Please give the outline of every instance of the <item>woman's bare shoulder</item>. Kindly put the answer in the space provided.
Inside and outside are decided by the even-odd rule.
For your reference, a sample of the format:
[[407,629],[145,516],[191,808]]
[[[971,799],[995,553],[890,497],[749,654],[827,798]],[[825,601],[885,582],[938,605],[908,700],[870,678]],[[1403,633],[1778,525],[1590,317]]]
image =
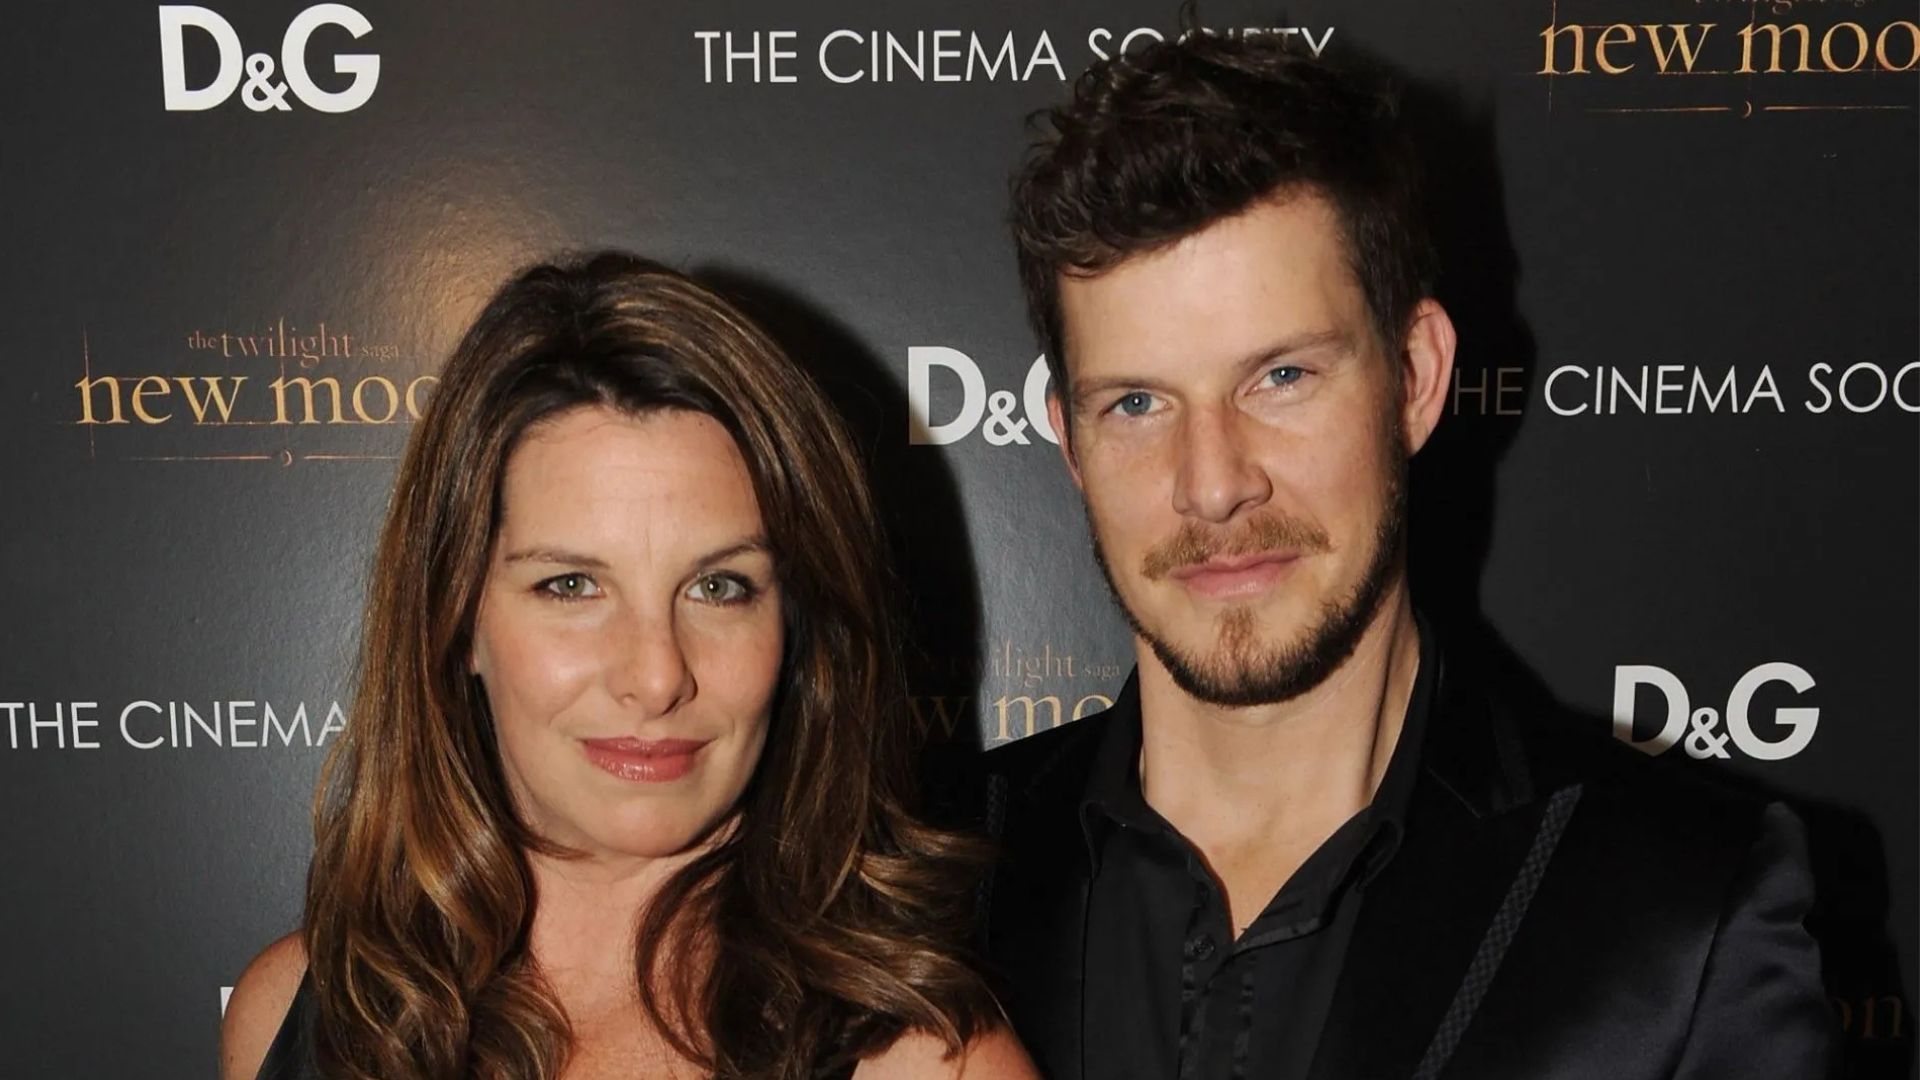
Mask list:
[[254,1080],[295,996],[308,963],[301,937],[295,932],[275,941],[259,953],[240,975],[229,998],[222,1023],[220,1077],[224,1080]]
[[884,1052],[862,1062],[855,1075],[855,1080],[1040,1080],[1040,1075],[1010,1028],[1003,1026],[977,1036],[959,1054],[950,1056],[943,1041],[931,1035],[913,1032],[903,1036]]

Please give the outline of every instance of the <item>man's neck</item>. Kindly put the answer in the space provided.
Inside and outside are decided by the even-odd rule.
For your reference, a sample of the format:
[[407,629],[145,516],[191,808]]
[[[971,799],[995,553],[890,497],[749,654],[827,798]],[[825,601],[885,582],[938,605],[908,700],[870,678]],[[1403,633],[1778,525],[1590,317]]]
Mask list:
[[1139,646],[1139,681],[1143,737],[1140,772],[1145,800],[1199,849],[1221,879],[1231,878],[1228,868],[1250,860],[1262,864],[1270,877],[1276,865],[1288,873],[1340,825],[1372,801],[1401,732],[1419,662],[1418,636],[1405,587],[1391,589],[1348,660],[1316,687],[1290,701],[1249,707],[1220,707],[1197,700],[1178,687],[1148,648]]

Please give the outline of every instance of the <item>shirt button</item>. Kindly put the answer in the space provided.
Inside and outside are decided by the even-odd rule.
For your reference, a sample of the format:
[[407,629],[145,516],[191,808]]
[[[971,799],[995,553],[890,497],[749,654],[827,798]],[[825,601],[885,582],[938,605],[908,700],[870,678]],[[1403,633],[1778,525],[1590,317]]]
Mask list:
[[1187,942],[1184,949],[1184,958],[1189,961],[1203,961],[1211,957],[1215,950],[1215,944],[1210,935],[1203,935]]

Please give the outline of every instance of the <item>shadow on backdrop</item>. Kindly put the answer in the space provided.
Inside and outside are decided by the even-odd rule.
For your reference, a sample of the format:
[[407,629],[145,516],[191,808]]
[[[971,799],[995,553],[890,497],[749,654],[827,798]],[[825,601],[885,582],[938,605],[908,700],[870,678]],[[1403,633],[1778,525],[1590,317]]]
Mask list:
[[[1471,108],[1452,90],[1404,79],[1406,113],[1421,149],[1429,214],[1441,268],[1438,296],[1460,329],[1462,370],[1469,391],[1495,367],[1520,367],[1529,387],[1538,361],[1536,342],[1515,304],[1520,267],[1508,228],[1492,110]],[[1857,810],[1782,794],[1758,780],[1714,768],[1715,778],[1753,794],[1790,803],[1806,823],[1816,886],[1816,906],[1807,924],[1822,946],[1824,974],[1831,1003],[1846,1034],[1841,1076],[1851,1080],[1906,1080],[1914,1075],[1914,1046],[1900,961],[1887,932],[1889,890],[1883,839],[1869,816]],[[1589,731],[1610,731],[1612,718],[1580,712],[1561,703],[1492,625],[1479,606],[1480,585],[1491,547],[1497,471],[1525,419],[1487,417],[1486,422],[1466,423],[1450,416],[1414,461],[1411,484],[1410,581],[1416,599],[1453,651],[1473,655],[1517,706],[1563,714]],[[1707,764],[1662,760],[1662,767],[1703,769]],[[1461,395],[1477,406],[1487,395]]]
[[913,692],[912,710],[925,741],[921,756],[922,779],[937,792],[983,749],[977,718],[964,706],[976,695],[984,664],[982,605],[977,570],[956,479],[945,455],[904,453],[909,411],[905,391],[884,363],[854,330],[788,287],[738,267],[710,266],[694,270],[695,277],[732,299],[759,322],[821,386],[850,428],[868,472],[890,547],[890,562],[899,580],[898,612],[907,638],[907,672]]

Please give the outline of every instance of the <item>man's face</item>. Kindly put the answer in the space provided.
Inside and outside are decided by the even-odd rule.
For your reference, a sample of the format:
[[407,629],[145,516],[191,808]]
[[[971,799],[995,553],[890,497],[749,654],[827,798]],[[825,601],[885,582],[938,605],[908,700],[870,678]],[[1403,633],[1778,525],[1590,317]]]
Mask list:
[[1224,706],[1287,700],[1317,685],[1346,659],[1399,575],[1408,433],[1398,368],[1401,342],[1388,351],[1375,330],[1331,205],[1315,194],[1277,199],[1092,278],[1062,278],[1060,293],[1071,384],[1059,406],[1072,410],[1069,462],[1082,489],[1101,566],[1128,619],[1178,685],[1197,698]]

